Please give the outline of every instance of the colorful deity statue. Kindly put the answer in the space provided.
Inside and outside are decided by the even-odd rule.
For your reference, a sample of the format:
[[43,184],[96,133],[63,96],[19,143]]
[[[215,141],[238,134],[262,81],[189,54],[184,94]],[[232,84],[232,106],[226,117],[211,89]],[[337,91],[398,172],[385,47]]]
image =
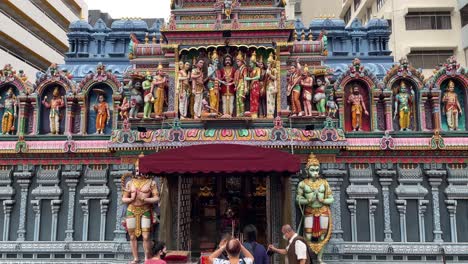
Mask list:
[[306,239],[311,242],[309,245],[314,252],[318,257],[319,263],[323,263],[322,260],[323,249],[330,238],[332,229],[332,225],[330,205],[334,202],[332,191],[327,180],[320,177],[319,173],[320,169],[320,163],[312,152],[309,157],[306,167],[307,178],[301,181],[298,186],[297,191],[296,201],[300,206],[303,217],[304,227],[303,232]]
[[105,127],[109,124],[110,118],[110,112],[108,103],[105,100],[105,95],[103,94],[99,94],[98,97],[98,103],[93,106],[94,110],[96,113],[96,134],[104,134]]
[[237,111],[236,116],[240,117],[244,116],[245,108],[245,99],[248,94],[249,90],[248,83],[246,79],[248,75],[248,70],[245,64],[245,59],[241,51],[239,51],[236,57],[236,63],[238,67],[237,71],[236,71],[234,80],[236,92],[236,109]]
[[335,118],[337,113],[338,107],[337,103],[335,102],[333,93],[332,93],[330,94],[329,94],[327,102],[327,116],[330,117]]
[[414,102],[414,93],[413,89],[410,89],[412,93],[408,93],[406,84],[403,80],[400,85],[399,92],[395,97],[395,106],[394,117],[395,119],[398,113],[399,119],[400,131],[405,131],[409,130],[411,123],[411,116],[412,112],[411,107]]
[[29,79],[28,78],[24,72],[24,70],[19,70],[18,76],[21,80],[23,83],[27,83],[25,82]]
[[145,80],[142,84],[144,96],[144,107],[143,118],[148,119],[146,118],[150,118],[150,116],[152,109],[152,104],[154,101],[154,99],[151,87],[152,87],[152,83],[153,77],[152,77],[150,72],[147,72],[146,75]]
[[317,83],[318,87],[315,90],[314,97],[313,99],[320,117],[324,117],[326,114],[326,86],[330,85],[330,83],[327,77],[324,77],[324,81],[320,80],[322,79],[317,79]]
[[49,67],[47,71],[48,75],[51,76],[56,76],[60,74],[59,69],[58,71],[58,67],[56,63],[52,63]]
[[305,116],[312,116],[312,97],[313,91],[312,93],[313,79],[309,71],[309,70],[307,63],[304,67],[303,72],[303,76],[301,80],[300,79],[300,84],[303,91],[303,97],[302,95],[304,107],[305,112]]
[[215,113],[217,113],[219,109],[219,84],[216,77],[219,62],[218,58],[218,54],[215,50],[211,56],[211,62],[208,68],[207,76],[208,80],[207,89],[208,87],[209,94],[210,112]]
[[141,84],[140,82],[136,82],[134,86],[132,86],[132,88],[130,92],[130,109],[129,118],[134,119],[138,118],[137,117],[138,112],[140,108],[143,103],[143,99],[141,94],[139,90],[141,88]]
[[447,125],[450,131],[451,130],[457,130],[458,128],[458,116],[463,114],[462,108],[459,101],[457,93],[455,91],[455,84],[451,79],[448,84],[447,90],[444,94],[442,100],[444,104],[444,106],[443,113],[447,115]]
[[143,246],[146,260],[151,257],[151,244],[150,235],[152,226],[156,223],[156,218],[153,211],[154,206],[159,200],[159,195],[156,182],[151,178],[139,174],[138,167],[135,174],[125,185],[125,179],[132,175],[122,175],[122,181],[123,189],[122,202],[128,205],[126,212],[125,225],[130,238],[130,244],[133,257],[133,261],[130,263],[139,263],[137,240],[141,235],[143,238]]
[[268,67],[266,73],[266,86],[267,108],[267,118],[273,118],[276,107],[276,105],[278,90],[277,86],[278,72],[276,66],[276,61],[272,52],[270,54],[267,61],[268,63]]
[[257,63],[256,52],[254,51],[251,56],[250,61],[250,65],[249,65],[251,69],[248,77],[245,78],[246,81],[250,81],[250,111],[253,118],[257,118],[258,117],[259,105],[261,86],[260,80],[261,74],[261,69],[257,67]]
[[358,131],[362,130],[362,121],[363,113],[368,116],[369,114],[366,108],[365,102],[363,97],[360,93],[360,88],[358,85],[354,85],[352,89],[352,93],[348,98],[346,103],[351,104],[351,111],[352,127],[353,131]]
[[48,103],[47,99],[46,95],[43,100],[42,103],[46,108],[50,109],[49,117],[50,133],[53,134],[59,134],[60,132],[60,123],[61,115],[60,111],[65,105],[64,97],[60,95],[60,91],[58,86],[53,91],[53,98]]
[[191,66],[189,62],[187,62],[183,63],[182,60],[179,65],[178,79],[179,89],[178,87],[179,99],[179,106],[180,118],[183,119],[187,118],[188,112],[190,93],[190,73],[189,71]]
[[197,119],[201,118],[202,110],[202,104],[204,88],[204,76],[203,69],[204,63],[205,63],[203,59],[198,59],[194,69],[193,69],[191,74],[192,82],[192,92],[194,95],[194,118]]
[[164,73],[162,64],[159,64],[157,70],[157,74],[154,78],[152,83],[151,86],[150,94],[154,95],[154,106],[155,118],[161,118],[163,113],[163,108],[165,100],[165,96],[167,84],[167,80]]
[[221,84],[221,93],[223,108],[223,117],[232,117],[233,112],[234,108],[235,90],[234,79],[235,79],[236,71],[233,66],[233,59],[231,55],[227,54],[224,58],[223,63],[223,68],[218,71],[218,79]]
[[118,108],[120,112],[119,113],[120,116],[122,120],[125,120],[129,118],[130,101],[129,100],[127,96],[125,96],[121,104]]
[[14,123],[17,117],[17,100],[13,90],[13,88],[9,88],[7,92],[6,93],[6,97],[3,104],[0,104],[0,108],[4,108],[4,111],[2,119],[2,133],[3,135],[12,134],[15,130]]
[[299,62],[299,57],[296,61],[296,65],[292,64],[290,67],[289,72],[290,76],[288,82],[288,86],[287,90],[288,94],[291,98],[292,116],[303,116],[304,112],[303,113],[301,104],[300,100],[301,90],[300,82],[302,78],[301,69],[302,68]]
[[263,57],[259,57],[261,58],[258,61],[257,66],[260,70],[260,80],[259,78],[260,86],[259,109],[259,115],[257,116],[265,118],[267,115],[267,103],[266,86],[267,78],[265,65],[263,61]]

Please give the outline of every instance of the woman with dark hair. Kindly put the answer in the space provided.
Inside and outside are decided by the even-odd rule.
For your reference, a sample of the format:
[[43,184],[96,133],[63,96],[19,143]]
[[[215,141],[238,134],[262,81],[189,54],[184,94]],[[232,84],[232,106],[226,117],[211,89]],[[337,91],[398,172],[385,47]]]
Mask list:
[[257,230],[255,226],[253,225],[247,225],[244,229],[244,236],[246,240],[244,243],[244,245],[249,252],[251,252],[255,259],[255,264],[269,264],[269,259],[266,250],[264,246],[256,242],[257,236]]
[[[254,258],[252,254],[242,245],[238,239],[233,238],[226,243],[222,245],[214,252],[209,256],[209,263],[212,264],[253,264]],[[225,249],[230,259],[226,260],[218,258]],[[241,252],[244,257],[240,258]]]
[[161,241],[153,241],[152,253],[153,257],[151,259],[147,259],[144,263],[145,264],[166,264],[166,261],[162,260],[166,257],[167,251],[165,243]]

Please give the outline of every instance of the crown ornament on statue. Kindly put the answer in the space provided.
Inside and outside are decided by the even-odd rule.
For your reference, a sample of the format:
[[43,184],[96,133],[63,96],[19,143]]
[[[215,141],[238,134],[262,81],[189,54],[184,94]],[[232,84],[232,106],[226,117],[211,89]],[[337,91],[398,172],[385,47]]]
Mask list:
[[251,62],[256,63],[257,61],[256,55],[256,51],[253,51],[253,52],[250,59]]
[[311,165],[320,166],[320,162],[319,161],[316,157],[314,153],[311,153],[308,158],[308,163],[307,161],[306,167],[313,166]]
[[307,64],[305,64],[304,66],[304,70],[303,68],[304,73],[309,73],[309,68]]
[[448,87],[455,87],[455,82],[454,84],[453,80],[450,80],[448,84]]
[[162,67],[161,61],[158,65],[157,70],[163,70],[163,65]]
[[219,57],[218,56],[217,52],[215,51],[214,50],[211,56],[211,60],[213,60],[211,61],[218,60]]
[[241,51],[239,51],[236,57],[236,60],[244,61],[244,59],[245,61],[244,56]]

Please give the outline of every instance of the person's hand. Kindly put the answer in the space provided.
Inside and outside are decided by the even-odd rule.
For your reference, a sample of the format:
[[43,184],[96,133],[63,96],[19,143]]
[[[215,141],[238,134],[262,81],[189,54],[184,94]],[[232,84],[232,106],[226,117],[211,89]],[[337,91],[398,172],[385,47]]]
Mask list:
[[270,244],[268,247],[268,250],[272,251],[276,251],[276,249],[274,245]]
[[365,111],[365,115],[369,116],[367,115],[369,115],[368,111]]

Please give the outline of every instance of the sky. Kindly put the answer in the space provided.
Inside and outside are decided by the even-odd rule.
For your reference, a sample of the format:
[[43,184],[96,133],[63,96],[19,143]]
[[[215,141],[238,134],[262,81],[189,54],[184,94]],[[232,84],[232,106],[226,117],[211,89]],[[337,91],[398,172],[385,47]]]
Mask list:
[[170,0],[84,0],[88,5],[88,9],[92,10],[99,9],[103,12],[110,14],[112,18],[132,17],[145,18],[163,18],[168,19],[170,15]]

